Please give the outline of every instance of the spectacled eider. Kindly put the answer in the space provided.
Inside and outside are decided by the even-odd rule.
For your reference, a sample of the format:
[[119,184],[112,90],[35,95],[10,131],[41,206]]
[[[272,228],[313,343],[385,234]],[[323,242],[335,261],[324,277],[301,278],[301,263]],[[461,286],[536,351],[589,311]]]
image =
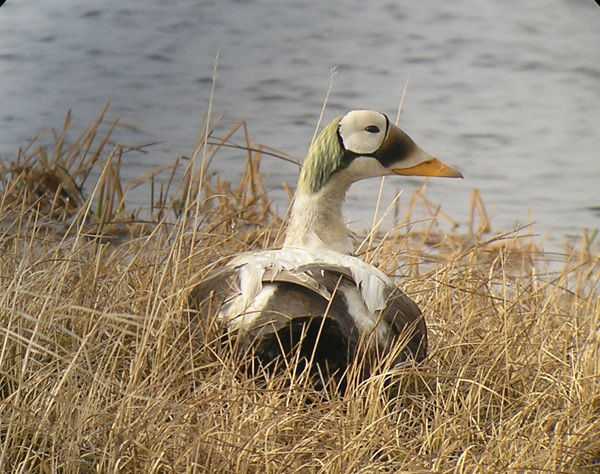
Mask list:
[[460,178],[461,173],[423,151],[411,138],[381,113],[368,110],[355,110],[333,120],[319,135],[310,148],[302,167],[285,241],[281,249],[252,251],[235,257],[221,269],[212,272],[191,291],[191,306],[201,314],[217,314],[217,319],[227,327],[229,335],[236,334],[241,348],[252,348],[263,363],[268,363],[284,353],[288,354],[302,340],[298,350],[322,373],[341,374],[352,358],[394,352],[396,362],[411,360],[418,362],[426,358],[427,332],[424,318],[416,304],[399,289],[393,281],[376,268],[354,256],[349,231],[343,221],[342,206],[347,191],[351,184],[362,179],[396,174]]

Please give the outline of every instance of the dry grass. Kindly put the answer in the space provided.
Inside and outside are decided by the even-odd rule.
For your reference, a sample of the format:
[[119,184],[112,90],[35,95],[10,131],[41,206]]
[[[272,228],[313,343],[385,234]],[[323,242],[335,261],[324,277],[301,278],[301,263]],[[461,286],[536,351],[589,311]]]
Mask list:
[[[180,159],[165,172],[167,179],[146,213],[126,211],[126,192],[119,178],[120,157],[129,149],[109,143],[112,126],[100,119],[67,148],[64,133],[56,134],[56,147],[50,152],[31,143],[11,164],[4,164],[0,202],[0,472],[398,472],[474,472],[505,471],[594,472],[600,469],[600,303],[597,290],[600,264],[593,237],[584,236],[579,246],[549,259],[537,250],[533,238],[514,233],[492,236],[482,204],[474,194],[473,208],[481,218],[466,235],[440,233],[441,211],[418,194],[402,224],[388,232],[366,237],[364,256],[389,273],[398,275],[405,289],[424,309],[430,329],[430,356],[420,368],[391,369],[354,387],[343,398],[333,390],[315,394],[305,379],[286,374],[254,379],[241,369],[227,347],[219,344],[211,315],[204,315],[199,326],[190,325],[186,302],[190,287],[221,259],[244,250],[279,244],[283,221],[272,213],[259,170],[261,150],[252,151],[242,124],[231,132],[243,140],[240,157],[247,165],[238,189],[208,173],[207,165],[223,146],[208,127],[191,161]],[[421,205],[431,210],[431,217],[415,223],[413,209]],[[154,173],[132,184],[150,186]]]

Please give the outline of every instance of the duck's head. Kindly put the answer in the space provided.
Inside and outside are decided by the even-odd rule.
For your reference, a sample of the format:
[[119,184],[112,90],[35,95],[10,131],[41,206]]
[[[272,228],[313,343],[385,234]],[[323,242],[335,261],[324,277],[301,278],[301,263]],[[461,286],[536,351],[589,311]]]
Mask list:
[[311,194],[320,191],[334,178],[339,178],[337,185],[348,186],[352,183],[365,178],[397,174],[403,175],[443,177],[457,178],[463,176],[460,172],[435,158],[423,150],[402,130],[390,122],[384,114],[369,110],[354,110],[333,120],[319,135],[311,146],[303,165],[298,188],[302,193]]

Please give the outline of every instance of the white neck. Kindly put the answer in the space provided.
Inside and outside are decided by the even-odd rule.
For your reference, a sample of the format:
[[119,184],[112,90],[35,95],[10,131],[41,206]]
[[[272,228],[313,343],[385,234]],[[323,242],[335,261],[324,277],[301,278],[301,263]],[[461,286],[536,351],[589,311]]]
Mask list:
[[346,192],[350,184],[348,179],[331,179],[322,189],[314,193],[306,193],[299,190],[295,195],[290,222],[283,247],[303,247],[317,250],[323,248],[346,254],[352,254],[354,249],[350,239],[350,231],[343,222],[342,207]]

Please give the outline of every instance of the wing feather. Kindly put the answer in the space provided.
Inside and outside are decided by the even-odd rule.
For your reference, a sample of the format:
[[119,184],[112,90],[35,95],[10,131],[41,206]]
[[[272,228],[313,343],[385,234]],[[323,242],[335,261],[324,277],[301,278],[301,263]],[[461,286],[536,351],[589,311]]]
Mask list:
[[[201,314],[211,311],[218,313],[218,319],[232,328],[256,334],[255,328],[261,326],[261,333],[279,330],[295,318],[323,317],[324,313],[340,327],[342,333],[350,341],[356,341],[364,334],[376,331],[380,348],[388,350],[400,339],[407,345],[402,358],[410,357],[420,362],[425,356],[427,345],[427,330],[423,316],[417,305],[407,296],[386,276],[374,267],[356,258],[331,252],[314,253],[305,249],[269,250],[240,255],[231,260],[224,268],[212,272],[192,289],[189,306],[199,309]],[[252,311],[252,317],[246,317],[246,311]]]

